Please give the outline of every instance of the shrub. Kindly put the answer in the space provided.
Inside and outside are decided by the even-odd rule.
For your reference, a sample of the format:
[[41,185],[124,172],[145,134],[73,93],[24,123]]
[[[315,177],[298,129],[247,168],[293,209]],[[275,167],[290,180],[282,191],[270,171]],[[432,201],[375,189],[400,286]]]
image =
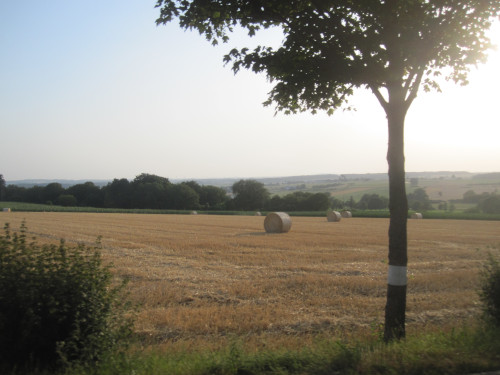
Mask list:
[[75,206],[77,205],[77,201],[75,197],[73,195],[69,194],[63,194],[58,197],[57,202],[59,205],[67,207],[71,206]]
[[480,296],[483,303],[483,310],[487,319],[497,326],[500,326],[500,262],[490,254],[488,261],[485,265],[482,275],[482,278]]
[[98,246],[88,247],[81,245],[70,247],[62,240],[59,245],[39,245],[34,241],[28,244],[26,235],[27,229],[23,222],[19,233],[11,233],[9,225],[5,225],[4,234],[0,236],[0,367],[5,368],[24,368],[53,369],[66,367],[72,364],[89,365],[96,362],[120,347],[131,331],[131,319],[126,317],[126,306],[122,301],[124,282],[114,286],[110,266],[103,265]]

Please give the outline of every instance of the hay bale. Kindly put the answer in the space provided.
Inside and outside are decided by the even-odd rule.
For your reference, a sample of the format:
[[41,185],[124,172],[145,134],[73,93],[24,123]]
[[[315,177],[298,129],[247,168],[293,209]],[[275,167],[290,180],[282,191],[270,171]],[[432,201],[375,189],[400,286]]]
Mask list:
[[352,213],[349,211],[345,210],[341,212],[341,217],[344,218],[352,218]]
[[336,222],[340,221],[342,216],[341,215],[339,212],[331,210],[330,209],[327,213],[327,218],[328,222]]
[[254,216],[261,216],[262,215],[261,212],[257,211],[258,212],[255,212]]
[[267,233],[285,233],[289,231],[291,227],[291,220],[289,215],[283,212],[272,212],[267,215],[264,221],[264,228]]
[[3,208],[2,211],[5,212],[11,212],[11,209],[9,208]]
[[197,211],[191,211],[191,213],[189,214],[193,215],[197,215],[198,214]]
[[422,213],[413,213],[411,216],[412,219],[422,219],[423,217]]

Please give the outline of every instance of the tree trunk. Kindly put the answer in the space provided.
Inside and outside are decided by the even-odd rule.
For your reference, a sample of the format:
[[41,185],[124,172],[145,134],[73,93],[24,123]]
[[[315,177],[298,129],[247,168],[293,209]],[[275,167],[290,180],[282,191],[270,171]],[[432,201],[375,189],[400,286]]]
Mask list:
[[384,338],[386,342],[405,337],[405,321],[407,278],[407,222],[408,206],[405,185],[404,131],[404,121],[407,110],[407,106],[400,90],[396,90],[390,97],[386,110],[388,121],[388,129],[389,137],[387,158],[389,170],[389,202],[390,216],[389,239],[389,252],[388,256],[389,264],[386,308],[385,309],[385,323]]

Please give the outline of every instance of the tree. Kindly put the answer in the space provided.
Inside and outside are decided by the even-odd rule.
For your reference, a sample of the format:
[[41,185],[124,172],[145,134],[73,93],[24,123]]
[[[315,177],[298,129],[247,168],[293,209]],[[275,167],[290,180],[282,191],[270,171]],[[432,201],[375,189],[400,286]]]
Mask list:
[[377,194],[364,194],[360,200],[357,204],[356,207],[360,209],[387,209],[389,201],[386,197],[381,196]]
[[330,201],[329,194],[327,193],[315,193],[310,195],[307,199],[307,210],[318,211],[322,211],[327,210],[330,206]]
[[168,204],[167,191],[172,184],[167,178],[151,174],[143,173],[135,177],[135,178],[130,184],[131,194],[129,198],[131,208],[151,209],[166,208]]
[[266,209],[276,211],[326,211],[331,205],[329,193],[313,193],[298,191],[284,196],[282,198],[276,195],[267,201]]
[[65,190],[61,184],[60,183],[52,182],[54,183],[50,183],[44,187],[43,186],[42,193],[42,202],[44,203],[53,204],[51,203],[56,203],[57,198],[62,194],[64,194]]
[[21,187],[16,185],[11,184],[6,187],[5,192],[5,200],[8,201],[22,202],[26,201],[27,190],[25,187]]
[[89,181],[82,184],[77,184],[70,187],[66,189],[66,193],[72,195],[76,198],[78,206],[102,207],[104,203],[104,193],[102,189],[101,189],[92,182]]
[[163,177],[152,174],[143,173],[137,176],[136,176],[132,183],[136,184],[157,183],[165,187],[169,186],[171,184],[168,178]]
[[47,203],[47,200],[43,199],[45,198],[45,187],[40,186],[38,185],[33,186],[33,187],[26,189],[25,200],[26,202],[39,203]]
[[131,201],[130,200],[132,190],[130,182],[126,178],[118,179],[115,178],[112,182],[107,184],[103,189],[104,191],[104,203],[105,207],[118,208],[130,208]]
[[262,183],[251,179],[246,180],[241,180],[233,184],[232,189],[234,195],[235,193],[234,202],[234,208],[244,210],[249,210],[260,209],[265,206],[267,201],[269,198],[269,193]]
[[296,192],[289,194],[285,195],[282,199],[283,203],[283,210],[286,211],[297,211],[301,210],[301,202],[302,200],[303,202],[305,193],[303,192]]
[[0,174],[0,201],[4,200],[5,196],[6,186],[6,182],[2,174]]
[[458,83],[466,84],[469,66],[485,59],[490,42],[486,35],[493,19],[500,17],[500,2],[496,0],[294,0],[287,1],[247,0],[234,1],[225,0],[157,0],[157,7],[161,8],[157,24],[164,24],[178,17],[181,28],[196,29],[214,44],[228,41],[230,33],[238,26],[247,29],[251,37],[263,28],[278,27],[283,31],[283,44],[276,48],[260,46],[251,51],[247,48],[231,50],[224,59],[236,73],[242,68],[265,73],[274,86],[265,105],[276,104],[276,111],[292,113],[323,110],[330,114],[344,106],[357,87],[371,90],[385,111],[388,123],[388,164],[390,201],[389,248],[389,264],[384,336],[386,341],[404,337],[407,281],[407,218],[408,208],[405,186],[404,127],[405,117],[421,86],[426,90],[439,87],[438,76],[446,70],[448,77]]
[[201,205],[207,208],[223,208],[225,203],[228,199],[226,192],[223,188],[215,186],[208,185],[203,187],[202,185],[199,193],[200,197],[200,205]]
[[431,209],[432,207],[430,200],[424,188],[416,188],[412,193],[408,194],[407,199],[408,199],[409,207],[414,210],[418,211],[422,211]]
[[202,187],[199,183],[193,180],[189,181],[182,182],[182,183],[190,187],[199,195],[201,195]]
[[77,200],[73,195],[69,194],[61,194],[57,199],[56,203],[59,205],[67,207],[72,206],[76,206],[77,204]]
[[[334,197],[330,197],[330,204],[331,208],[339,210],[340,209],[345,209],[346,207],[346,202]],[[349,205],[348,207],[350,207]]]
[[480,202],[479,201],[478,208],[479,208],[485,213],[493,214],[497,214],[500,213],[500,196],[495,194],[491,194],[491,195]]
[[186,184],[181,183],[179,184],[173,184],[168,187],[167,191],[168,207],[175,209],[186,210],[199,209],[199,196],[193,188]]
[[132,192],[130,198],[130,208],[149,209],[154,209],[167,208],[168,202],[167,192],[168,188],[164,186],[157,182],[153,182],[137,183],[133,182],[131,185]]
[[283,198],[282,198],[278,195],[274,195],[273,197],[268,200],[266,207],[267,210],[274,211],[286,211],[286,208],[285,210],[284,205]]

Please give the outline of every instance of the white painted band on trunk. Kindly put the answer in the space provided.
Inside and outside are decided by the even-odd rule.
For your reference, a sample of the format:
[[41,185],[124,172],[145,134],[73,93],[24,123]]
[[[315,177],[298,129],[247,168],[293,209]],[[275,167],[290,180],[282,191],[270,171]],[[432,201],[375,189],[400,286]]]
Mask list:
[[398,286],[406,286],[407,284],[407,267],[405,266],[399,266],[389,265],[388,276],[388,283],[389,285]]

